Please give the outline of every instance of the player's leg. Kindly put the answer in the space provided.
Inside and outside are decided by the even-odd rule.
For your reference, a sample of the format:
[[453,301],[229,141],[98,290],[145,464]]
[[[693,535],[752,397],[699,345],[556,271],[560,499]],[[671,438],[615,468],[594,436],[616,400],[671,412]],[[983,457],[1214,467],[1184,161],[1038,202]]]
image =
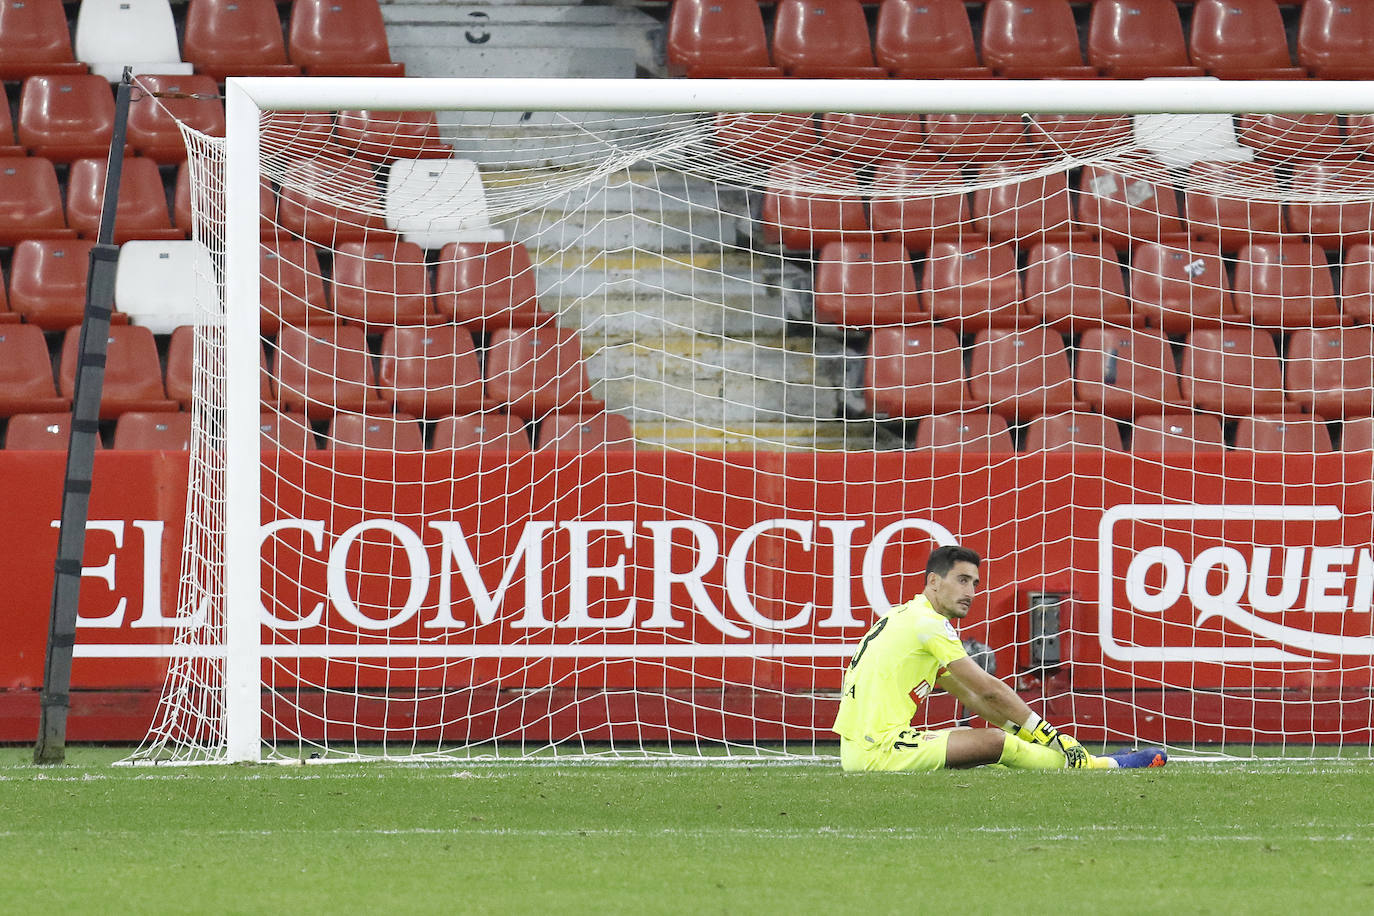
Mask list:
[[[972,731],[985,733],[990,737],[985,740],[989,746],[997,745],[998,756],[992,761],[1014,769],[1062,769],[1066,767],[1065,755],[1053,748],[1031,743],[996,729],[977,729]],[[1088,769],[1108,769],[1117,767],[1120,762],[1110,757],[1089,756]],[[973,762],[965,765],[979,765]]]
[[[1004,753],[1004,739],[1010,737],[999,729],[977,728],[960,728],[949,731],[944,765],[948,768],[965,768],[1007,762],[1002,760]],[[1063,764],[1063,756],[1058,754],[1061,768]]]

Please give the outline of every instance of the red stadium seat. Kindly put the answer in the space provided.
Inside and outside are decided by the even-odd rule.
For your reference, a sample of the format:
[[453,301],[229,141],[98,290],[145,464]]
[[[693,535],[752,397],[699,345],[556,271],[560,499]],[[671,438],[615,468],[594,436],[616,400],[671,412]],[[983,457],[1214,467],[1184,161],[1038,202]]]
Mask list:
[[1285,365],[1286,388],[1289,398],[1308,412],[1333,419],[1374,415],[1374,329],[1363,327],[1308,329],[1296,331],[1290,337]]
[[1350,142],[1342,129],[1337,116],[1333,114],[1268,114],[1264,115],[1241,115],[1236,118],[1237,139],[1240,143],[1253,149],[1262,161],[1278,164],[1284,164],[1305,160],[1326,160],[1355,157],[1360,151],[1359,145]]
[[1149,414],[1138,417],[1132,433],[1132,451],[1138,453],[1217,452],[1225,450],[1222,424],[1216,416],[1204,414],[1175,413],[1171,414]]
[[423,323],[434,316],[429,304],[428,272],[423,249],[413,243],[387,239],[375,241],[344,242],[338,245],[333,257],[332,298],[335,312],[342,319],[369,326]]
[[194,64],[196,71],[221,82],[228,76],[298,76],[300,68],[288,62],[280,15],[275,0],[190,0],[186,9],[182,52],[185,60]]
[[1028,133],[1029,143],[1035,148],[1054,156],[1070,155],[1084,155],[1130,142],[1132,134],[1132,119],[1123,115],[1046,114],[1036,114],[1031,117]]
[[94,245],[93,241],[69,239],[29,239],[20,242],[14,249],[9,294],[10,308],[27,322],[47,330],[60,330],[80,323],[84,315],[90,252]]
[[876,328],[871,335],[864,373],[864,394],[868,412],[879,417],[908,419],[961,410],[970,403],[963,374],[963,352],[957,335],[948,328],[932,325]]
[[[1103,240],[1119,248],[1126,248],[1139,241],[1182,241],[1186,235],[1172,186],[1166,180],[1154,181],[1140,176],[1137,172],[1122,174],[1103,167],[1090,165],[1083,168],[1079,182],[1078,217],[1088,230],[1098,232]],[[1162,166],[1141,163],[1140,168],[1146,172],[1164,174]]]
[[[146,326],[116,325],[109,329],[100,411],[101,418],[109,419],[127,411],[171,411],[177,408],[176,402],[167,398],[156,344],[152,333]],[[60,394],[69,398],[73,396],[80,354],[79,345],[81,327],[71,327],[65,332],[61,348],[58,375]]]
[[325,285],[316,249],[311,243],[300,239],[276,238],[263,240],[260,255],[260,279],[261,325],[264,334],[275,334],[282,323],[300,325],[333,320],[333,314],[329,307]]
[[509,406],[509,411],[527,419],[536,418],[555,412],[591,414],[604,409],[604,403],[588,394],[589,387],[579,336],[575,330],[551,327],[497,330],[491,337],[485,363],[486,391],[489,397]]
[[972,401],[1003,415],[1021,419],[1083,407],[1075,398],[1067,353],[1060,332],[1042,327],[1024,330],[988,329],[978,333],[972,346],[968,383]]
[[1201,245],[1167,245],[1147,242],[1135,246],[1129,272],[1133,310],[1153,327],[1171,334],[1185,334],[1196,328],[1214,327],[1236,316],[1226,269],[1219,252]]
[[1341,274],[1341,302],[1342,314],[1346,320],[1364,323],[1374,323],[1374,246],[1367,242],[1352,245],[1346,253]]
[[325,438],[329,448],[336,450],[348,450],[363,449],[402,452],[418,452],[424,449],[423,435],[415,417],[402,413],[391,415],[338,412],[332,418]]
[[1243,328],[1200,329],[1189,334],[1185,346],[1180,376],[1182,396],[1198,410],[1234,416],[1284,412],[1285,400],[1280,360],[1271,335],[1266,331]]
[[[70,435],[71,412],[18,413],[9,419],[6,425],[5,449],[13,451],[34,450],[67,451]],[[95,448],[102,449],[103,445],[98,434],[95,438]]]
[[[1367,200],[1340,200],[1338,195],[1359,193],[1374,183],[1374,163],[1360,160],[1339,160],[1326,162],[1301,162],[1294,165],[1292,176],[1293,201],[1288,204],[1288,223],[1294,233],[1308,237],[1314,243],[1328,249],[1338,249],[1374,239],[1374,205]],[[1299,195],[1312,199],[1326,197],[1322,202],[1296,202]]]
[[206,75],[166,75],[150,74],[136,77],[136,91],[132,94],[127,123],[128,135],[127,142],[139,155],[146,156],[161,164],[176,163],[186,160],[187,152],[178,123],[183,123],[209,136],[222,137],[225,133],[225,114],[216,80]]
[[[1278,184],[1272,167],[1253,163],[1198,162],[1191,165],[1185,199],[1185,210],[1189,231],[1198,239],[1220,247],[1224,252],[1235,252],[1253,241],[1277,239],[1284,231],[1283,211],[1277,198],[1270,200],[1262,197],[1264,189],[1278,195]],[[1262,189],[1259,194],[1251,195],[1237,189],[1255,187]]]
[[979,176],[980,182],[997,184],[976,190],[973,195],[973,215],[976,225],[995,242],[1015,241],[1023,247],[1028,243],[1053,238],[1066,238],[1076,230],[1072,221],[1067,172],[1056,172],[1049,175],[1005,183],[1022,170],[1010,165],[990,165],[983,168]]
[[184,412],[154,412],[130,411],[120,415],[115,425],[112,448],[121,450],[189,451],[191,446],[191,414]]
[[260,422],[260,433],[261,447],[263,451],[285,451],[299,453],[319,448],[316,437],[306,417],[297,413],[264,409],[261,413]]
[[713,121],[713,136],[723,151],[742,160],[770,165],[816,155],[819,140],[813,119],[810,115],[784,113],[763,114],[757,113],[721,113]]
[[470,414],[441,418],[435,423],[431,448],[435,450],[448,449],[483,448],[514,453],[531,451],[531,444],[522,419],[508,414],[490,413]]
[[102,77],[91,74],[73,75],[38,75],[27,78],[22,85],[17,126],[18,141],[34,155],[63,163],[84,157],[108,155],[114,123],[115,99],[110,84]]
[[1155,77],[1201,77],[1205,71],[1191,64],[1179,13],[1173,0],[1099,0],[1093,4],[1090,15],[1087,56],[1089,63],[1100,70],[1104,76],[1128,79]]
[[1345,0],[1303,0],[1297,34],[1297,61],[1314,76],[1321,79],[1374,79],[1374,12],[1366,4],[1349,2]]
[[1161,332],[1113,327],[1089,329],[1084,333],[1077,349],[1075,364],[1075,390],[1078,398],[1087,402],[1094,410],[1116,418],[1126,418],[1145,413],[1159,413],[1186,409],[1181,393],[1171,344]]
[[874,195],[870,203],[870,216],[873,230],[888,240],[900,242],[911,252],[926,252],[935,240],[957,241],[970,219],[969,197],[962,192],[927,194],[924,189],[946,186],[950,180],[963,180],[957,168],[950,165],[933,166],[907,162],[883,162],[875,168],[873,182]]
[[535,437],[535,449],[541,449],[583,452],[596,451],[633,451],[636,447],[632,424],[624,415],[603,412],[587,417],[576,415],[555,414],[547,417],[538,424]]
[[1342,426],[1341,446],[1343,451],[1351,452],[1360,451],[1374,451],[1374,418],[1366,417],[1347,419]]
[[302,68],[309,76],[372,76],[397,77],[405,75],[405,64],[392,62],[385,27],[378,0],[293,0],[287,42],[290,62]]
[[330,112],[283,112],[273,111],[263,113],[261,117],[261,141],[263,148],[277,151],[280,155],[309,160],[323,150],[336,150],[341,158],[348,157],[334,141],[335,116]]
[[814,281],[815,320],[836,324],[859,327],[904,323],[926,317],[921,314],[914,269],[901,242],[836,241],[828,243],[823,247],[817,260]]
[[1063,331],[1077,331],[1089,326],[1111,325],[1130,325],[1133,319],[1130,301],[1126,295],[1122,270],[1115,249],[1103,242],[1070,240],[1038,243],[1030,249],[1024,282],[1024,301],[1027,312],[1040,321]]
[[[762,227],[764,239],[788,249],[802,250],[817,249],[831,241],[839,241],[855,234],[867,235],[869,231],[857,178],[852,168],[834,160],[814,159],[780,164],[771,169],[762,209]],[[800,186],[826,183],[837,190],[830,193],[815,193]]]
[[1071,78],[1094,77],[1098,74],[1094,67],[1085,66],[1079,46],[1077,27],[1068,0],[987,0],[982,23],[982,47],[984,62],[1002,76],[1013,78]]
[[1192,11],[1190,50],[1193,63],[1205,69],[1208,74],[1228,79],[1290,79],[1304,77],[1304,70],[1293,67],[1289,55],[1285,26],[1275,0],[1197,0]]
[[1332,443],[1324,418],[1313,416],[1276,415],[1261,415],[1241,418],[1236,427],[1235,444],[1236,449],[1302,454],[1332,452]]
[[56,171],[51,160],[34,157],[0,157],[0,246],[13,246],[25,239],[48,238],[75,238],[75,233],[67,227]]
[[1068,411],[1037,417],[1026,427],[1025,451],[1032,452],[1094,449],[1120,451],[1124,448],[1119,428],[1114,420],[1101,414],[1079,411]]
[[363,159],[379,162],[403,159],[449,158],[453,156],[453,149],[441,141],[435,112],[419,111],[346,110],[338,113],[335,129],[335,143],[354,151]]
[[968,13],[962,0],[882,0],[875,27],[874,46],[876,62],[900,79],[986,78],[993,75],[990,69],[979,64]]
[[1317,246],[1302,240],[1286,239],[1282,241],[1259,242],[1242,247],[1235,264],[1234,301],[1237,312],[1243,320],[1255,326],[1293,328],[1338,324],[1341,320],[1331,271],[1323,251]]
[[281,408],[303,412],[312,420],[326,418],[336,411],[361,412],[381,405],[376,390],[371,358],[363,329],[355,325],[315,325],[305,328],[282,324],[277,340],[274,377],[278,404]]
[[[165,193],[157,164],[151,159],[143,157],[127,157],[123,161],[112,241],[117,245],[133,239],[148,240],[179,240],[185,238],[185,232],[172,226]],[[66,211],[68,224],[82,239],[97,239],[104,202],[107,162],[104,157],[78,159],[72,163],[68,172]]]
[[523,244],[502,242],[455,242],[444,246],[440,251],[435,284],[435,305],[440,314],[461,324],[476,326],[526,326],[541,323],[549,316],[538,307],[534,271],[527,248]]
[[888,75],[885,69],[875,66],[866,19],[859,0],[779,0],[775,13],[772,43],[773,62],[791,76],[805,78],[883,78]]
[[995,162],[1001,160],[1028,156],[1034,149],[1025,142],[1024,127],[1020,117],[1007,115],[942,113],[927,115],[925,119],[926,132],[931,150],[944,157],[945,161],[958,164]]
[[43,332],[38,327],[22,324],[6,324],[0,327],[0,415],[8,416],[16,413],[53,412],[70,408],[70,401],[57,395],[52,366]]
[[921,154],[926,149],[921,115],[894,115],[843,113],[827,113],[822,115],[820,125],[821,144],[833,155],[859,166],[887,160],[908,160]]
[[[190,170],[184,161],[178,168],[175,181],[173,196],[173,225],[188,235],[193,232],[193,206]],[[279,231],[275,222],[277,210],[277,197],[269,182],[264,180],[260,184],[260,234],[265,238],[286,235]],[[204,201],[206,212],[213,212],[217,204],[208,199]]]
[[676,76],[723,78],[738,77],[764,78],[781,77],[782,70],[772,66],[763,20],[757,0],[673,0],[667,28],[666,59],[669,75]]
[[[170,335],[166,357],[165,384],[168,397],[177,402],[184,410],[190,410],[194,397],[195,355],[195,327],[184,324],[174,329]],[[262,351],[259,394],[265,405],[272,400],[270,377],[266,370],[266,354]]]
[[990,245],[978,241],[962,242],[935,241],[931,246],[920,288],[922,304],[936,321],[949,321],[973,327],[1011,327],[1027,322],[1021,307],[1020,285],[1016,267],[1016,251],[1010,244]]
[[969,411],[941,414],[927,418],[919,424],[914,447],[942,451],[993,452],[1014,452],[1015,448],[1007,422],[1002,416],[984,411]]
[[[343,241],[374,240],[386,232],[381,193],[370,168],[339,153],[303,161],[297,165],[296,181],[280,190],[276,219],[286,231],[295,236],[305,238],[323,247],[332,247]],[[333,203],[312,192],[312,188],[328,189]],[[356,208],[337,203],[340,199],[358,203]]]
[[392,403],[397,411],[428,419],[462,413],[494,409],[497,405],[484,396],[482,371],[470,331],[455,325],[440,325],[431,327],[411,327],[389,328],[382,337],[378,385],[383,397]]
[[38,74],[85,74],[87,66],[74,60],[67,16],[61,0],[5,0],[0,6],[0,80],[17,81]]

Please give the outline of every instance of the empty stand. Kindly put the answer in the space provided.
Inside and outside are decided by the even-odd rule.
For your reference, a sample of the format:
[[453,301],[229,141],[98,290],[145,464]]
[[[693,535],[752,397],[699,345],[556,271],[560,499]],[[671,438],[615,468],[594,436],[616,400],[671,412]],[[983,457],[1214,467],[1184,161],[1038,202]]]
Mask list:
[[1374,418],[1363,417],[1346,420],[1342,425],[1341,438],[1341,446],[1343,451],[1353,452],[1358,451],[1374,451]]
[[189,451],[191,443],[191,414],[184,412],[154,412],[130,411],[120,415],[115,425],[112,447],[117,450]]
[[346,110],[338,113],[335,128],[335,141],[342,146],[355,150],[360,157],[377,162],[387,162],[400,159],[450,158],[453,154],[452,148],[441,141],[436,114],[431,111]]
[[1121,451],[1124,447],[1119,428],[1114,420],[1101,414],[1081,411],[1067,411],[1055,414],[1037,417],[1028,424],[1025,434],[1025,450],[1029,452],[1094,449]]
[[1241,449],[1309,455],[1316,453],[1333,451],[1331,439],[1324,418],[1311,416],[1277,415],[1261,415],[1241,418],[1237,424],[1235,436],[1235,448]]
[[[324,247],[331,247],[340,242],[366,239],[370,234],[384,232],[386,225],[382,213],[382,197],[371,169],[361,162],[350,160],[341,153],[336,156],[326,155],[298,163],[291,184],[281,186],[277,207],[277,221],[290,233]],[[313,188],[329,188],[332,200],[347,199],[347,206],[326,201],[313,192]]]
[[926,115],[925,126],[931,149],[944,157],[947,161],[962,164],[966,162],[979,163],[995,162],[1029,150],[1025,143],[1024,128],[1021,117],[1009,115],[943,113]]
[[1290,337],[1285,364],[1285,383],[1289,399],[1301,406],[1305,411],[1332,419],[1374,415],[1374,328],[1360,327],[1309,329],[1295,331]]
[[728,77],[770,78],[783,75],[781,69],[772,66],[762,15],[757,0],[674,0],[667,25],[666,59],[669,75],[676,76],[723,78]]
[[1308,237],[1313,242],[1327,249],[1336,249],[1370,241],[1374,236],[1374,205],[1367,200],[1339,200],[1339,194],[1359,194],[1357,189],[1367,188],[1374,177],[1374,163],[1361,160],[1343,160],[1327,162],[1301,162],[1294,165],[1291,184],[1296,195],[1331,195],[1334,199],[1318,202],[1290,203],[1287,208],[1289,226],[1294,233]]
[[1010,244],[989,245],[981,241],[974,240],[966,242],[933,241],[925,266],[920,288],[921,302],[936,321],[949,321],[974,327],[1013,326],[1024,323],[1025,315],[1020,306],[1020,285],[1016,267],[1016,249]]
[[1374,322],[1374,245],[1364,242],[1352,246],[1347,252],[1343,264],[1341,278],[1341,305],[1343,316],[1348,320],[1366,323]]
[[[1190,167],[1188,188],[1185,193],[1185,211],[1190,233],[1196,238],[1220,247],[1224,252],[1233,252],[1258,239],[1277,239],[1285,229],[1282,207],[1278,201],[1278,184],[1273,168],[1265,164],[1238,162],[1197,162]],[[1243,197],[1225,195],[1228,188],[1270,188],[1276,199],[1266,200],[1259,193]]]
[[1188,336],[1184,349],[1180,376],[1182,396],[1199,410],[1233,416],[1284,412],[1285,400],[1280,360],[1272,337],[1267,331],[1232,327],[1194,331]]
[[437,325],[430,327],[404,327],[388,329],[382,336],[378,377],[378,387],[383,397],[394,405],[397,411],[429,419],[451,415],[492,409],[499,405],[484,396],[483,377],[471,332],[457,325]]
[[375,388],[375,376],[364,330],[356,325],[313,325],[306,328],[282,324],[277,340],[274,374],[278,405],[284,409],[302,412],[312,420],[326,418],[336,411],[361,412],[381,404]]
[[[1129,245],[1138,240],[1161,241],[1183,241],[1186,236],[1173,189],[1167,180],[1154,181],[1136,174],[1123,174],[1103,167],[1090,165],[1083,168],[1079,182],[1078,215],[1081,223],[1118,248]],[[1157,170],[1161,176],[1165,173],[1158,164],[1140,164],[1147,173]]]
[[887,71],[875,65],[866,18],[859,0],[780,0],[775,11],[772,44],[773,62],[791,76],[805,78],[882,78],[887,76]]
[[1352,3],[1347,0],[1303,0],[1296,40],[1297,61],[1314,76],[1321,79],[1374,79],[1374,12],[1364,3]]
[[318,448],[318,444],[313,430],[307,418],[299,413],[270,410],[262,410],[260,417],[260,436],[261,446],[264,451],[279,450],[300,453]]
[[591,414],[604,408],[604,403],[591,396],[579,336],[575,330],[547,326],[539,328],[506,328],[495,331],[490,340],[485,363],[486,392],[489,397],[508,405],[511,412],[528,419],[556,412]]
[[558,414],[547,417],[538,424],[535,437],[535,448],[578,452],[635,450],[636,446],[632,425],[626,417],[617,413],[604,412],[588,417]]
[[1128,79],[1155,77],[1201,77],[1205,71],[1191,63],[1178,10],[1173,0],[1097,0],[1091,7],[1087,51],[1088,62],[1106,76]]
[[910,252],[926,252],[936,239],[957,241],[971,216],[968,195],[960,193],[923,194],[918,191],[922,186],[937,187],[958,176],[955,166],[934,166],[905,162],[884,162],[875,167],[873,183],[874,193],[870,203],[870,217],[873,230],[889,240],[902,243]]
[[183,54],[196,70],[220,82],[228,76],[288,76],[300,74],[300,69],[288,61],[280,16],[275,0],[189,0],[184,23]]
[[[35,450],[67,451],[70,436],[71,412],[62,412],[25,413],[12,416],[6,424],[5,448],[12,451]],[[103,446],[100,437],[95,436],[95,447],[100,450]]]
[[[117,245],[133,239],[170,241],[185,238],[185,232],[172,226],[165,192],[158,166],[153,160],[143,157],[126,157],[122,164],[112,241]],[[67,223],[80,237],[94,240],[98,236],[106,186],[107,159],[101,157],[78,159],[72,163],[68,172],[66,207]]]
[[1075,398],[1068,358],[1061,335],[1053,329],[1038,327],[1024,330],[988,329],[979,332],[972,346],[968,383],[973,402],[1006,416],[1027,419],[1044,413],[1055,413],[1080,407]]
[[838,241],[826,243],[817,258],[814,281],[814,307],[816,320],[842,325],[863,326],[904,323],[922,318],[914,270],[905,247],[899,242]]
[[1184,408],[1171,342],[1158,331],[1111,327],[1085,330],[1077,349],[1075,363],[1075,391],[1078,398],[1088,403],[1093,410],[1117,418],[1129,418],[1138,414],[1176,411]]
[[225,132],[225,111],[215,79],[205,75],[177,75],[149,74],[136,78],[136,90],[132,93],[127,124],[127,143],[137,153],[161,163],[176,163],[186,160],[187,151],[177,122],[183,123],[209,136],[222,137]]
[[1061,171],[1048,175],[1010,182],[1005,181],[1023,170],[1011,165],[990,165],[981,170],[979,180],[993,186],[980,188],[974,192],[972,214],[976,225],[995,242],[1015,241],[1021,244],[1051,238],[1066,238],[1073,232],[1067,171]]
[[461,324],[480,326],[524,326],[540,323],[548,314],[540,311],[536,296],[535,276],[527,248],[521,243],[489,243],[467,242],[446,244],[440,252],[435,281],[435,305],[440,314]]
[[22,80],[32,75],[86,73],[86,66],[74,59],[66,14],[61,0],[5,0],[0,5],[0,80]]
[[949,328],[929,324],[904,327],[884,327],[875,329],[871,336],[864,370],[864,395],[868,411],[878,417],[911,419],[963,409],[969,402],[963,371],[963,352],[957,335]]
[[824,113],[820,120],[821,142],[832,154],[853,163],[857,166],[887,160],[911,159],[924,148],[924,133],[921,116],[916,114],[892,115],[849,113]]
[[81,323],[84,313],[90,252],[94,245],[93,241],[69,239],[26,239],[18,243],[13,252],[9,294],[10,308],[27,322],[46,330],[59,330]]
[[879,10],[874,33],[874,51],[877,64],[901,79],[987,78],[993,74],[991,70],[979,64],[968,13],[962,0],[884,0]]
[[1341,320],[1331,271],[1322,249],[1310,242],[1294,239],[1280,241],[1258,242],[1245,246],[1238,254],[1235,267],[1233,296],[1237,312],[1242,319],[1256,326],[1290,328],[1339,324]]
[[786,113],[721,113],[716,116],[712,126],[715,142],[726,152],[742,160],[772,164],[797,159],[814,154],[819,141],[813,118],[809,115]]
[[1172,413],[1143,415],[1137,418],[1132,434],[1131,451],[1139,453],[1208,452],[1220,452],[1225,450],[1222,425],[1218,417],[1208,414]]
[[1349,142],[1335,114],[1251,114],[1236,116],[1237,140],[1242,144],[1255,150],[1256,155],[1263,161],[1280,164],[1304,160],[1327,160],[1353,157],[1359,154],[1359,147]]
[[325,285],[316,248],[303,239],[274,238],[264,240],[260,252],[260,300],[262,307],[262,331],[274,335],[282,322],[300,325],[334,319],[328,303]]
[[388,171],[385,200],[385,220],[387,227],[401,234],[404,240],[428,249],[438,249],[451,242],[472,241],[505,241],[505,233],[491,226],[483,181],[474,161],[463,159],[395,160]]
[[1036,319],[1066,332],[1103,324],[1128,325],[1132,323],[1131,304],[1125,292],[1123,273],[1116,250],[1105,242],[1081,240],[1063,240],[1037,243],[1029,251],[1024,281],[1025,310]]
[[91,74],[71,75],[36,75],[25,80],[21,90],[17,128],[19,143],[34,155],[63,163],[84,157],[108,155],[113,128],[115,109],[113,90],[102,77]]
[[115,281],[115,302],[120,311],[128,316],[132,323],[145,326],[156,334],[170,334],[177,326],[193,324],[197,321],[196,301],[213,302],[216,296],[216,269],[208,247],[197,241],[150,241],[135,240],[126,243],[120,248]]
[[1201,246],[1142,243],[1134,248],[1129,271],[1133,310],[1152,326],[1171,334],[1185,334],[1196,328],[1215,326],[1235,315],[1229,279],[1219,251]]
[[134,73],[187,74],[192,73],[192,65],[183,61],[179,51],[176,27],[169,0],[82,0],[76,19],[74,45],[76,58],[89,65],[93,73],[113,83],[119,81],[126,66],[133,66]]
[[22,324],[7,324],[0,327],[0,415],[6,416],[18,413],[51,412],[69,408],[69,399],[59,397],[56,390],[52,366],[43,332],[37,326]]
[[433,315],[429,305],[429,284],[424,252],[417,244],[392,239],[340,243],[334,251],[332,293],[334,310],[340,318],[361,323],[369,326],[422,323]]
[[999,415],[983,411],[966,411],[941,414],[927,418],[919,423],[914,447],[942,451],[1004,452],[1013,452],[1015,448],[1006,419]]
[[[166,396],[157,347],[152,331],[146,327],[114,324],[109,329],[100,411],[100,418],[113,418],[127,411],[168,411],[176,409],[177,404]],[[73,395],[78,368],[80,327],[71,327],[65,332],[61,346],[58,376],[60,394],[69,398]]]
[[407,452],[422,451],[424,447],[423,436],[419,425],[415,417],[402,413],[388,415],[341,412],[332,417],[326,437],[329,448],[337,450],[374,449]]
[[33,157],[0,157],[0,246],[14,246],[24,239],[39,238],[72,238],[76,234],[67,227],[55,168],[49,159]]
[[526,432],[523,420],[510,414],[489,412],[477,414],[467,414],[441,418],[434,424],[432,449],[455,449],[478,448],[512,452],[527,452],[531,450],[530,438]]
[[378,0],[293,0],[288,33],[288,55],[291,63],[301,67],[308,76],[405,76],[404,64],[392,62],[385,27]]
[[[869,229],[858,187],[858,180],[852,168],[833,160],[814,159],[806,161],[783,163],[771,169],[762,207],[763,239],[789,249],[802,250],[818,249],[828,242],[843,240],[847,235],[868,233]],[[814,186],[818,180],[837,188],[835,193],[818,193],[800,189],[806,185]]]
[[1079,46],[1077,27],[1068,0],[988,0],[984,11],[982,29],[982,48],[984,63],[1002,76],[1013,78],[1072,78],[1093,77],[1098,74],[1094,67],[1085,66]]
[[1208,74],[1228,79],[1284,79],[1299,78],[1305,75],[1302,69],[1293,67],[1289,54],[1284,23],[1275,0],[1197,0],[1192,9],[1190,48],[1193,63],[1205,69]]

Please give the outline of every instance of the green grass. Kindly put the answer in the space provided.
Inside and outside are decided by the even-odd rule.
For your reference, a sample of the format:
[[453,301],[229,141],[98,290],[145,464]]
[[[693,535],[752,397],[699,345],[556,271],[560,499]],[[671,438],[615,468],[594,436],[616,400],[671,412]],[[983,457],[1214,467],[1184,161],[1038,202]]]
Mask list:
[[485,913],[938,913],[1044,911],[1149,913],[1360,912],[1374,894],[1374,765],[1368,761],[1175,763],[1162,770],[1084,773],[948,772],[929,775],[844,775],[832,764],[691,766],[544,763],[115,768],[120,751],[75,747],[62,768],[34,768],[27,748],[0,748],[0,912]]

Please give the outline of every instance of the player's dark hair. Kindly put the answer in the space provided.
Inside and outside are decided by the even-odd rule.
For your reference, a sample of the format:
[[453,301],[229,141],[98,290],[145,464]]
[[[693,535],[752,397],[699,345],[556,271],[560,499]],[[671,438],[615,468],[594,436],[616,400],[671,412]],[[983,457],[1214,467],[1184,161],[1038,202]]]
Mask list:
[[981,558],[979,554],[971,549],[956,545],[945,545],[932,550],[926,565],[926,574],[932,574],[944,578],[952,569],[955,564],[962,562],[972,563],[975,567],[981,567]]

